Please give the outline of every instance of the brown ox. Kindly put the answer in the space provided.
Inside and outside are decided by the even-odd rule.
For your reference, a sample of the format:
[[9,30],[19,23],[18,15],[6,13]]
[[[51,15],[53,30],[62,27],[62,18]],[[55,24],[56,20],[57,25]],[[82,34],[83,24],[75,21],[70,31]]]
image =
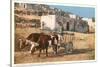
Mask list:
[[48,50],[49,44],[49,40],[51,40],[51,37],[49,35],[41,34],[39,40],[38,39],[39,47],[38,45],[39,53],[38,57],[40,57],[41,51],[44,50],[46,51],[46,56],[48,56]]

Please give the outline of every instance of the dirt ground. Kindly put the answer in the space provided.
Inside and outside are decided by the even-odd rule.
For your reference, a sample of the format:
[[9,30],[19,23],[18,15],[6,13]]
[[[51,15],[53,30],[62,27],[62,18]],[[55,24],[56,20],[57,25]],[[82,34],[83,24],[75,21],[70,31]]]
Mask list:
[[84,49],[80,50],[74,50],[74,52],[70,54],[66,54],[62,52],[63,53],[59,53],[56,57],[52,52],[49,52],[49,56],[47,58],[43,52],[41,55],[41,57],[36,56],[39,54],[37,53],[36,53],[32,55],[30,53],[26,52],[16,52],[15,55],[15,64],[19,64],[23,63],[21,64],[28,63],[37,63],[46,62],[50,62],[63,61],[76,61],[89,60],[94,60],[94,55],[91,53],[94,53],[94,50],[88,50]]
[[16,40],[15,46],[16,50],[15,48],[14,59],[14,63],[17,64],[32,63],[37,63],[50,62],[65,61],[75,61],[90,60],[94,60],[95,58],[95,33],[83,34],[85,33],[79,33],[75,32],[75,40],[73,41],[74,47],[74,48],[73,52],[69,54],[65,54],[64,49],[63,47],[60,48],[58,52],[58,55],[54,55],[52,50],[50,47],[48,51],[49,53],[48,57],[46,57],[44,51],[41,55],[41,57],[36,56],[38,55],[38,51],[37,51],[32,55],[28,52],[30,47],[31,46],[28,46],[21,50],[19,50],[17,40],[19,38],[23,38],[21,37],[26,38],[30,33],[35,32],[39,32],[39,30],[35,30],[34,32],[34,29],[27,29],[29,30],[23,29],[16,29],[16,37],[15,42]]

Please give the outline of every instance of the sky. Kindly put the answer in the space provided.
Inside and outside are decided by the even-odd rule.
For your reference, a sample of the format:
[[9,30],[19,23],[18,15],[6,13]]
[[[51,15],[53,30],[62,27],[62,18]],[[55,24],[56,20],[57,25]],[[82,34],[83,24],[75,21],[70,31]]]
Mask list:
[[66,6],[54,5],[49,5],[52,7],[56,8],[61,9],[66,12],[70,12],[74,14],[79,15],[81,17],[90,18],[95,17],[95,8],[89,7],[79,7],[73,6],[75,7],[71,6]]

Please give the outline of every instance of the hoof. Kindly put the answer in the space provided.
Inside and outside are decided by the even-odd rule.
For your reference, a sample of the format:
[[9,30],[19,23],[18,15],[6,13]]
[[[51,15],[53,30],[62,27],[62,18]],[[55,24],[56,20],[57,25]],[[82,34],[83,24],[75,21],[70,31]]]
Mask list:
[[45,56],[48,57],[48,55]]

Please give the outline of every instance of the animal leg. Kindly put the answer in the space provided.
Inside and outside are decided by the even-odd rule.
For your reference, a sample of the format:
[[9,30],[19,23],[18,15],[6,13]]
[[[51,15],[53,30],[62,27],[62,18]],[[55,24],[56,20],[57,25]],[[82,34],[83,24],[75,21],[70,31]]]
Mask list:
[[34,46],[34,44],[31,44],[31,48],[29,52],[30,53],[31,53]]
[[46,56],[48,56],[48,48],[46,48]]
[[41,51],[41,49],[39,49],[39,53],[38,57],[40,57]]
[[35,54],[34,53],[36,49],[34,46],[32,50],[31,49],[31,54]]
[[56,52],[56,56],[57,54],[57,44],[55,48],[56,50],[55,49]]

